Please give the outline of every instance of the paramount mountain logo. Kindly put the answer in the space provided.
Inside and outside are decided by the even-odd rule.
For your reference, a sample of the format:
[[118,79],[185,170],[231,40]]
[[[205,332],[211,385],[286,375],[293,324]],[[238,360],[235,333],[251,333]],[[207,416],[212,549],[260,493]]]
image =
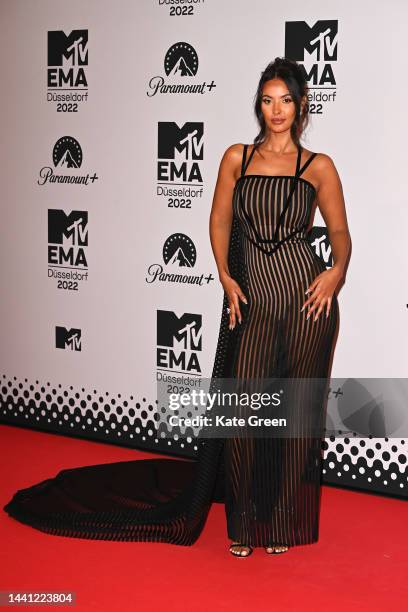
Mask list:
[[[213,79],[209,84],[205,81],[199,83],[191,82],[190,79],[193,79],[197,73],[199,63],[197,53],[193,47],[188,42],[177,42],[170,47],[165,55],[164,64],[165,73],[169,80],[167,83],[163,76],[153,76],[149,81],[147,94],[150,98],[158,93],[164,94],[181,93],[203,94],[212,91],[216,86]],[[189,82],[180,83],[176,82],[179,79],[187,79]]]
[[82,163],[82,150],[78,142],[74,138],[66,136],[58,140],[54,147],[53,154],[53,160],[55,167],[79,168]]
[[190,238],[184,234],[172,234],[166,241],[163,248],[163,258],[165,263],[169,265],[174,265],[178,267],[193,267],[196,260],[196,249],[194,244]]
[[59,172],[55,172],[51,166],[43,166],[39,173],[39,178],[36,182],[40,185],[61,183],[66,184],[87,185],[93,183],[99,178],[95,172],[91,176],[89,173],[85,174],[76,174],[75,171],[81,167],[82,163],[82,149],[78,141],[71,136],[62,136],[56,143],[53,149],[52,156],[54,167],[60,170],[74,170],[73,174],[67,174]]
[[194,48],[187,43],[180,42],[175,44],[167,51],[164,62],[165,71],[167,76],[193,76],[197,73],[198,65],[198,57]]
[[166,270],[164,269],[163,265],[158,263],[152,264],[148,267],[146,281],[151,284],[157,281],[184,284],[189,284],[201,286],[207,285],[214,280],[214,276],[210,273],[205,275],[204,273],[198,274],[192,274],[188,271],[195,266],[197,256],[196,252],[196,248],[193,242],[187,235],[180,233],[176,233],[169,236],[164,243],[162,255]]

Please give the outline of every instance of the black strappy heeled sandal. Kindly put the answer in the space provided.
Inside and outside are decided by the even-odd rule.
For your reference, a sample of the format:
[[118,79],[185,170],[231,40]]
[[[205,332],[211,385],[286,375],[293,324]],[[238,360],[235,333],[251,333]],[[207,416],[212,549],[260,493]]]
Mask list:
[[[285,545],[278,544],[274,544],[274,545],[264,547],[267,554],[281,554],[286,552],[289,550],[289,546]],[[277,550],[275,549],[280,547],[281,548],[286,548],[286,550]],[[268,548],[272,548],[273,550],[268,551]]]
[[[229,550],[232,555],[237,557],[241,557],[244,558],[249,556],[251,555],[253,551],[252,547],[243,543],[233,542],[230,546]],[[232,549],[234,547],[243,547],[248,550],[234,552]]]

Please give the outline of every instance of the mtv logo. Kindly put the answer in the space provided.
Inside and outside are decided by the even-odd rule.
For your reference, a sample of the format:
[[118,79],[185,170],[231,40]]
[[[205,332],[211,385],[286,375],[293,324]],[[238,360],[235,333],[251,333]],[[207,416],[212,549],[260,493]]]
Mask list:
[[56,332],[55,338],[56,344],[56,348],[65,349],[67,348],[73,350],[77,351],[81,351],[81,330],[73,328],[68,330],[67,328],[60,326],[56,326],[55,330]]
[[88,246],[88,231],[87,227],[88,221],[88,211],[72,211],[67,215],[65,211],[58,209],[48,209],[48,242],[54,244],[70,244],[80,246]]
[[296,61],[303,62],[309,60],[313,62],[328,62],[337,60],[338,20],[319,20],[311,27],[304,21],[293,21],[285,23],[285,57]]
[[179,317],[172,311],[157,310],[157,345],[177,349],[198,351],[202,351],[202,315],[186,313]]
[[79,66],[88,65],[88,30],[73,30],[67,37],[62,30],[58,31],[48,31],[48,66]]
[[180,129],[175,122],[158,122],[158,159],[199,160],[203,160],[203,134],[204,126],[203,122],[187,122]]

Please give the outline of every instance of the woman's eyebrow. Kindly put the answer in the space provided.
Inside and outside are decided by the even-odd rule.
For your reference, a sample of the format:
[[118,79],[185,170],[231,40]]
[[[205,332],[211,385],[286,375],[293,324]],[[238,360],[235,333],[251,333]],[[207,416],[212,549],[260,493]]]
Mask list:
[[[273,99],[273,97],[267,94],[263,94],[262,97],[267,97]],[[288,93],[285,94],[279,97],[283,98],[281,97],[287,97],[285,96],[291,95],[289,91]]]

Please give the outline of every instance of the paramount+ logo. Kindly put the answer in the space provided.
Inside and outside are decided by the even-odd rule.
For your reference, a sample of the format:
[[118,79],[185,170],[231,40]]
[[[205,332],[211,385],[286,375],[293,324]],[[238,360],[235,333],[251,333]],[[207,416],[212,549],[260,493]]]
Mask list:
[[148,83],[147,97],[152,97],[158,94],[205,94],[213,91],[216,85],[213,79],[209,82],[205,81],[197,82],[196,75],[198,71],[199,62],[197,52],[191,44],[182,40],[173,44],[167,51],[164,58],[164,71],[167,78],[161,75],[152,76]]
[[210,273],[197,273],[191,272],[196,263],[197,255],[195,244],[190,237],[182,233],[178,232],[168,236],[164,243],[162,251],[162,256],[164,264],[160,263],[153,263],[147,267],[147,275],[145,279],[147,283],[152,284],[156,282],[162,282],[185,285],[206,286],[213,281],[215,277]]
[[65,185],[69,184],[85,186],[93,184],[99,178],[95,171],[92,174],[88,172],[82,173],[78,170],[82,167],[83,155],[81,145],[76,139],[71,136],[63,136],[56,141],[52,153],[52,159],[54,167],[48,166],[43,166],[40,171],[37,183],[42,186],[48,184],[56,185],[61,183]]

